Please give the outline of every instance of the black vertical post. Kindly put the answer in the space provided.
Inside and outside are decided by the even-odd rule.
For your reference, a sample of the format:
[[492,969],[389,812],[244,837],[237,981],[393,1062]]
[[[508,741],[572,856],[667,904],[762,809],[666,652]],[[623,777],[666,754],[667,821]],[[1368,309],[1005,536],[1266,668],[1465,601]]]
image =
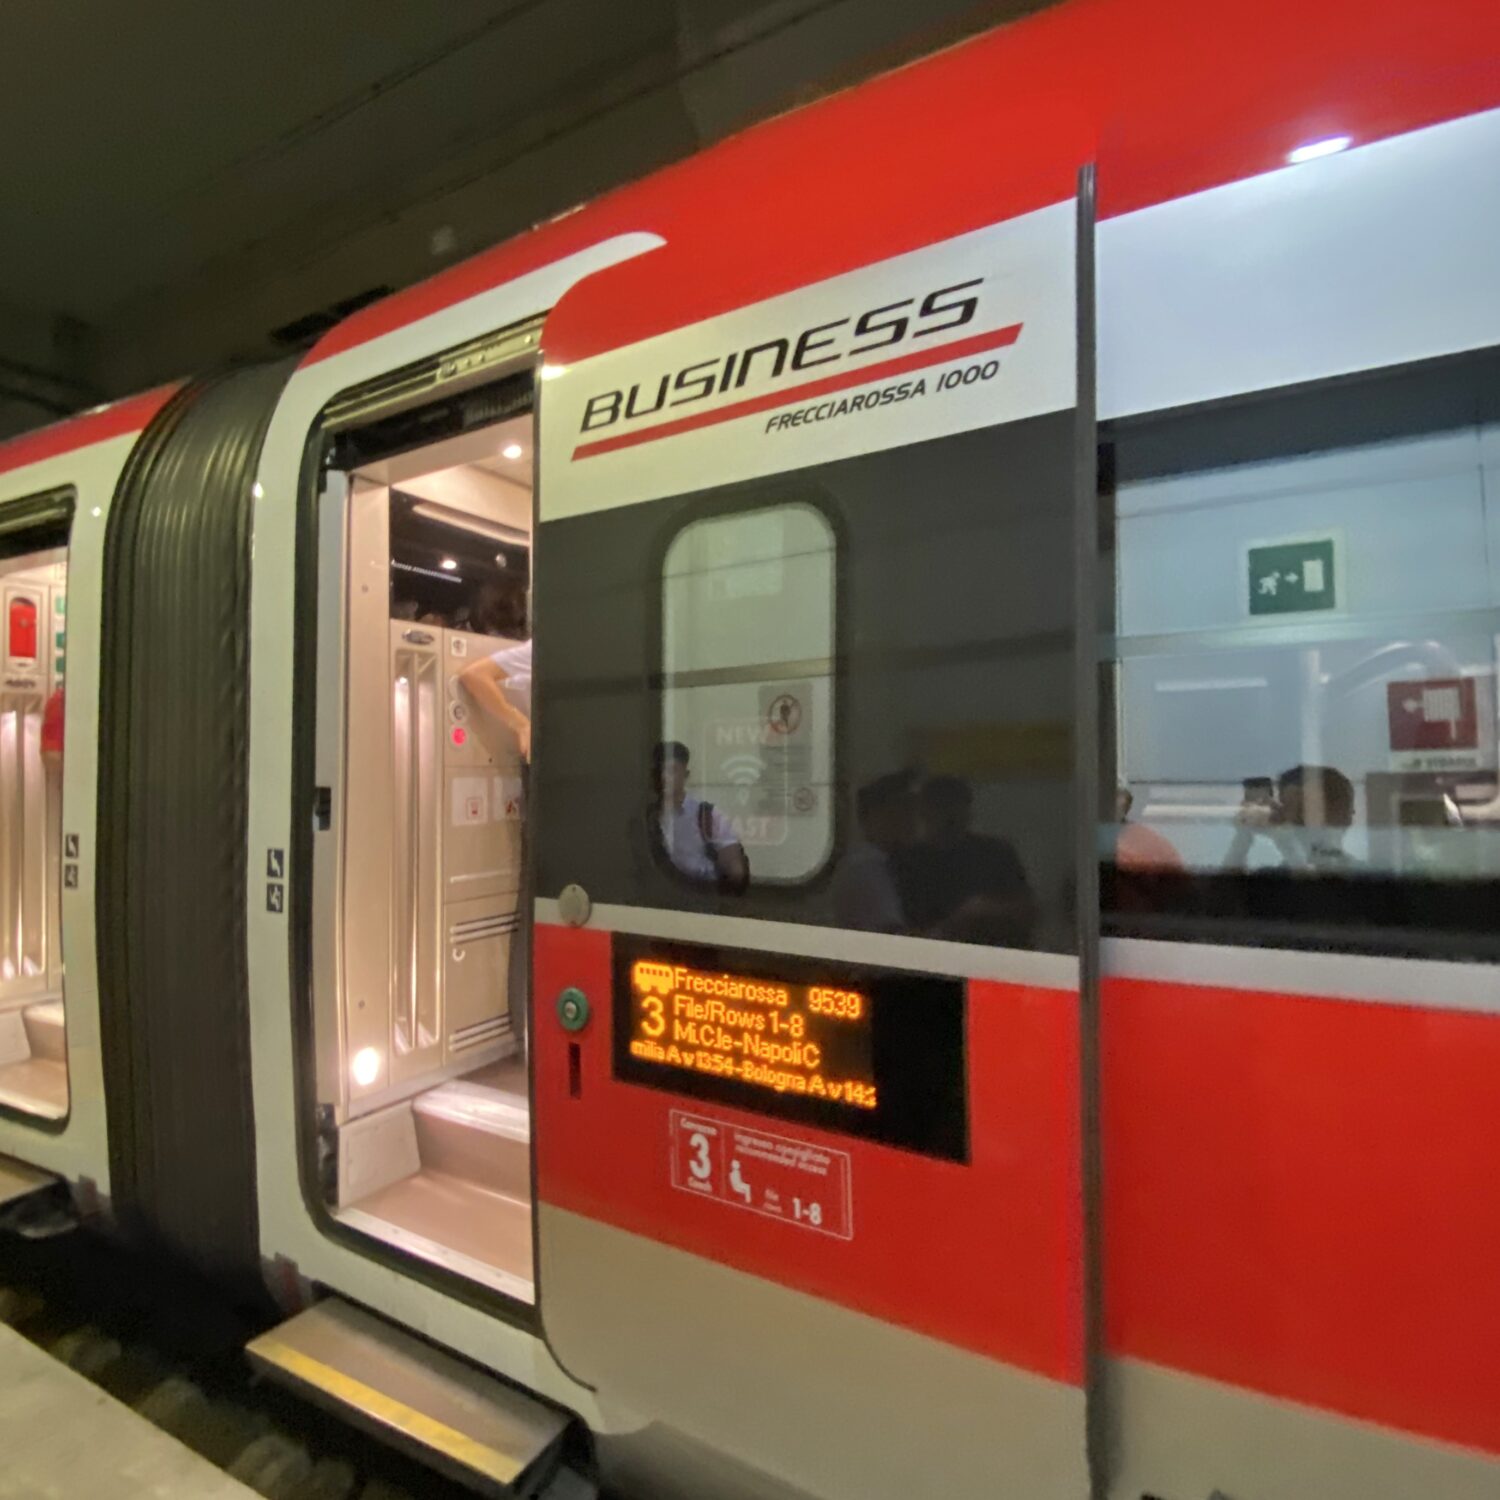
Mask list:
[[1093,166],[1084,166],[1078,176],[1076,247],[1077,368],[1074,537],[1075,615],[1075,736],[1074,743],[1076,916],[1079,963],[1080,1093],[1082,1154],[1086,1439],[1091,1496],[1101,1500],[1106,1491],[1108,1441],[1103,1340],[1103,1250],[1100,1217],[1101,1160],[1099,1109],[1100,934],[1098,832],[1100,824],[1098,650],[1102,597],[1099,576],[1095,281],[1095,175]]

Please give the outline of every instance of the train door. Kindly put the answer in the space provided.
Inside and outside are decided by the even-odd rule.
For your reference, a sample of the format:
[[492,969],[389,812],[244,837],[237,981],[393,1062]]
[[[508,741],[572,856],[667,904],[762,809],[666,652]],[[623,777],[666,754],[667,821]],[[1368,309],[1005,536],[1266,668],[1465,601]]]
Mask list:
[[[62,769],[66,644],[68,519],[64,517],[0,536],[0,735],[0,1105],[47,1120],[62,1120],[69,1107],[60,909],[64,870],[62,828]],[[76,886],[78,865],[72,862],[68,879]]]
[[340,1228],[525,1305],[533,1300],[530,1102],[526,1066],[527,975],[523,888],[529,745],[533,439],[528,374],[503,387],[486,422],[437,441],[412,441],[413,423],[346,431],[334,446],[321,500],[319,796],[328,837],[318,844],[316,1078],[324,1205]]
[[[541,1313],[549,1343],[568,1370],[651,1421],[653,1436],[614,1460],[624,1486],[647,1484],[653,1440],[681,1495],[794,1493],[844,1500],[928,1494],[1075,1498],[1088,1490],[1080,970],[1090,909],[1074,749],[1090,743],[1077,475],[1092,472],[1092,430],[1078,379],[1077,203],[1071,201],[573,364],[543,388],[539,607],[539,828],[535,1029]],[[670,329],[672,270],[643,261],[636,296],[659,296]]]

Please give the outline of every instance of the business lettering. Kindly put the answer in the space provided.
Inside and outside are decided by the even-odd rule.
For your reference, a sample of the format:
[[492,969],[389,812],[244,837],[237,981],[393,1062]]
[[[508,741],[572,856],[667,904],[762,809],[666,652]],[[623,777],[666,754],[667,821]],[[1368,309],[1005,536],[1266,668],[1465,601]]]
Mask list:
[[982,276],[825,321],[706,358],[623,387],[595,393],[584,405],[579,432],[591,434],[750,387],[758,393],[801,373],[845,361],[862,359],[970,325],[978,314]]

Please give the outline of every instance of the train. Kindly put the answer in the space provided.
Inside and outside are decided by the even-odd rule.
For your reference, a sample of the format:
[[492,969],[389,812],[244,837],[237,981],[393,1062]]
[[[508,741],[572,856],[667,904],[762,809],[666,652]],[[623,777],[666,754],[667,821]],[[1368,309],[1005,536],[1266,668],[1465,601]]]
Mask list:
[[283,1309],[250,1355],[306,1393],[504,1494],[612,1491],[669,1500],[882,1500],[929,1495],[1057,1500],[1486,1500],[1500,1492],[1500,1207],[1492,1129],[1500,1086],[1500,806],[1496,682],[1500,629],[1500,9],[1476,0],[1270,0],[1209,14],[1184,0],[1069,0],[749,129],[348,316],[302,355],[214,370],[0,445],[1,1146],[8,1194],[61,1181],[82,1217]]

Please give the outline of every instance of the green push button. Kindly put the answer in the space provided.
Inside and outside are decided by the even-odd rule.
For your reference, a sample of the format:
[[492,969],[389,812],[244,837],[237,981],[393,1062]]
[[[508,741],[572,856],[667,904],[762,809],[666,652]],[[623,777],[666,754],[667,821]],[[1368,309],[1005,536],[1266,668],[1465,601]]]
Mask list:
[[575,1033],[581,1031],[588,1023],[591,1014],[589,1001],[585,993],[577,987],[567,987],[559,994],[556,1005],[558,1020],[564,1030]]

